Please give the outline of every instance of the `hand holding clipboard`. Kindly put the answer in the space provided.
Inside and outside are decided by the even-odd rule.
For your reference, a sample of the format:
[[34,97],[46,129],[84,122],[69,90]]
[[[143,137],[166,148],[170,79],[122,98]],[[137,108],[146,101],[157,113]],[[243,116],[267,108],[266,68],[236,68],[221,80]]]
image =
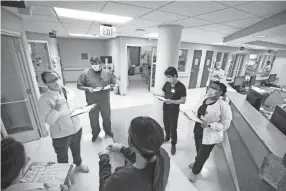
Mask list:
[[192,111],[188,113],[184,111],[181,110],[181,111],[188,119],[199,123],[203,123],[203,121],[197,117],[197,115]]

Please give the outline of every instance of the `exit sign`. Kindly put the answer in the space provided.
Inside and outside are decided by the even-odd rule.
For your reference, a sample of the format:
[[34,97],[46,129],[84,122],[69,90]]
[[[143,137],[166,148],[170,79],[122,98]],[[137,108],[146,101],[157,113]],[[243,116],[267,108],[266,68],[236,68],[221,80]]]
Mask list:
[[116,28],[114,27],[105,26],[101,25],[100,28],[100,36],[103,37],[115,37],[116,32]]

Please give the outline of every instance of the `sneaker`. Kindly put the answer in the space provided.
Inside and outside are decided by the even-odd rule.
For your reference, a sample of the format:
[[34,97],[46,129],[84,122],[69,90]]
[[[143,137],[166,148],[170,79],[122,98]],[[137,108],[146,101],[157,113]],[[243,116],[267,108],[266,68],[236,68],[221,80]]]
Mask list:
[[191,163],[189,166],[190,169],[192,169],[194,165],[194,163]]
[[92,142],[95,142],[98,137],[99,136],[93,135],[92,140]]
[[176,151],[176,146],[174,145],[172,145],[171,150],[171,154],[174,155],[175,155]]
[[105,137],[107,138],[108,137],[113,138],[114,136],[113,132],[108,132],[110,133],[105,133]]
[[192,182],[196,182],[197,180],[197,175],[196,175],[191,172],[190,173],[189,180]]
[[88,173],[89,172],[89,168],[87,166],[81,165],[80,166],[76,166],[75,169],[75,171],[83,173]]

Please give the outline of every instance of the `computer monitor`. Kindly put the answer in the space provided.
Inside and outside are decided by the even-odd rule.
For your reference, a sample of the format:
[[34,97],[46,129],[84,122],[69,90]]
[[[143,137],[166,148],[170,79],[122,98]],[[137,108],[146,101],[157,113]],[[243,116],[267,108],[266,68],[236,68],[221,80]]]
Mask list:
[[269,83],[275,82],[277,75],[278,74],[270,74],[269,77]]
[[105,63],[106,58],[108,60],[108,64],[111,64],[112,62],[112,56],[100,56],[101,61],[104,63]]
[[286,137],[286,111],[284,111],[281,107],[277,106],[276,106],[271,118],[270,121],[273,125],[275,125],[277,129],[279,129]]
[[256,81],[256,74],[255,76],[251,76],[250,81],[250,85],[254,85]]
[[246,102],[247,100],[253,107],[259,111],[261,106],[264,99],[264,96],[258,92],[254,91],[256,90],[250,89],[249,90],[246,98]]
[[235,78],[233,86],[236,87],[242,87],[245,79],[245,76],[239,76],[241,77],[237,77]]

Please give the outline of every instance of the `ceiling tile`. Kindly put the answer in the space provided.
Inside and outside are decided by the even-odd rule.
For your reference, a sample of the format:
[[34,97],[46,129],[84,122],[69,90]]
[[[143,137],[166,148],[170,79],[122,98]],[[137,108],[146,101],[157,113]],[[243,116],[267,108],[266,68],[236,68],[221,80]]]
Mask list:
[[264,19],[262,19],[257,17],[253,17],[255,18],[252,18],[240,20],[233,21],[224,23],[224,24],[235,27],[240,28],[245,28],[254,24],[262,20]]
[[50,7],[57,7],[73,9],[79,10],[83,10],[95,12],[100,12],[101,10],[104,6],[106,2],[102,1],[28,1],[28,4],[33,5],[43,6]]
[[153,9],[156,9],[165,5],[171,2],[165,1],[120,1],[117,3],[120,3],[132,5],[142,7]]
[[125,16],[134,17],[136,18],[149,12],[153,10],[151,9],[145,8],[132,6],[130,5],[121,4],[117,3],[108,2],[102,11],[102,13],[112,14],[121,16]]
[[38,6],[32,6],[32,15],[36,15],[51,16],[55,16],[55,15],[50,7]]
[[37,21],[29,21],[23,20],[24,27],[26,31],[37,32],[43,31],[41,32],[46,33],[47,33],[53,30],[57,31],[58,32],[64,32],[64,29],[60,23],[49,22]]
[[88,25],[90,26],[92,23],[92,21],[88,20],[82,20],[67,18],[59,17],[60,22],[65,23],[77,24],[75,25],[79,24]]
[[170,13],[168,13],[160,11],[156,11],[152,12],[143,16],[143,17],[140,18],[149,20],[153,21],[164,22],[171,22],[177,20],[178,20],[182,19],[187,18],[183,16]]
[[230,29],[216,30],[216,32],[217,32],[228,35],[232,34],[239,31],[240,30],[242,29],[238,29],[232,28],[234,29]]
[[68,27],[70,28],[65,27],[66,31],[70,34],[70,33],[79,34],[86,34],[88,31],[88,29],[75,27]]
[[122,27],[130,26],[131,27],[150,27],[159,25],[161,22],[152,21],[140,19],[136,19],[132,20],[129,22],[121,26]]
[[210,13],[205,14],[203,15],[197,16],[197,18],[202,19],[219,23],[221,22],[225,22],[230,21],[242,19],[251,18],[254,16],[252,15],[247,13],[231,8],[227,9],[225,9],[223,10]]
[[63,27],[68,30],[73,29],[78,29],[80,32],[82,28],[82,30],[87,32],[88,30],[91,26],[91,24],[83,23],[79,24],[78,22],[78,24],[70,23],[62,23]]
[[199,26],[196,28],[200,29],[214,31],[212,30],[217,30],[215,31],[219,30],[234,29],[233,27],[220,24],[213,24],[209,25]]
[[174,2],[170,4],[159,9],[160,10],[173,13],[190,16],[194,16],[197,15],[214,11],[222,9],[227,8],[227,6],[214,2],[206,1],[199,2],[191,1],[177,1],[179,2]]
[[186,18],[188,19],[177,20],[179,21],[170,22],[170,24],[176,24],[181,25],[187,28],[188,27],[192,27],[204,25],[212,23],[210,21],[206,21],[193,18]]
[[88,31],[87,34],[94,35],[98,35],[100,31],[100,25],[92,25]]
[[25,20],[30,21],[28,20],[33,21],[44,21],[55,22],[59,22],[57,18],[58,17],[52,16],[45,16],[39,15],[35,16],[25,15],[21,15],[21,17]]
[[286,1],[272,1],[274,2],[269,1],[265,1],[261,2],[261,1],[259,2],[254,2],[247,4],[238,6],[237,8],[244,11],[260,16],[267,18],[276,14],[282,11],[286,10]]
[[236,6],[244,4],[251,3],[251,1],[219,1],[219,3],[232,7],[236,7]]

